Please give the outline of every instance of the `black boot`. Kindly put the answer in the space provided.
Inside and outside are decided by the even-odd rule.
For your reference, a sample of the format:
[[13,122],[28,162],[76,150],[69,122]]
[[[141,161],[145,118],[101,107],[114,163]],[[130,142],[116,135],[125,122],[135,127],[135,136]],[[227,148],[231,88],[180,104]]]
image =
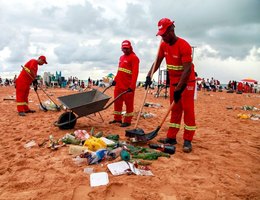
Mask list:
[[127,127],[131,125],[131,123],[125,122],[121,124],[120,127]]
[[190,153],[192,150],[192,146],[191,141],[187,140],[184,140],[183,149],[184,152],[186,153]]
[[25,112],[18,112],[18,115],[21,116],[26,116]]
[[109,124],[119,123],[122,124],[122,121],[121,120],[117,121],[118,120],[112,120],[114,121],[110,121]]

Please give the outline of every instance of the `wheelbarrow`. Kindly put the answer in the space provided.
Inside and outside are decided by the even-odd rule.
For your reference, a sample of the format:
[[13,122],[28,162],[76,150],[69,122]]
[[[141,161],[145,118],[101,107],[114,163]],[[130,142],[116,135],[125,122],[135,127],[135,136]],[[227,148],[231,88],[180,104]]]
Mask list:
[[114,100],[107,105],[106,105],[111,97],[110,97],[103,93],[112,86],[108,86],[103,92],[101,92],[95,89],[85,92],[58,97],[59,101],[65,106],[67,111],[60,115],[58,121],[54,122],[54,125],[58,127],[63,130],[75,128],[74,127],[78,118],[92,114],[94,114],[98,113],[103,121],[104,121],[102,117],[99,112],[106,109],[112,105],[119,98],[126,93],[130,92],[131,91],[127,90],[118,95]]

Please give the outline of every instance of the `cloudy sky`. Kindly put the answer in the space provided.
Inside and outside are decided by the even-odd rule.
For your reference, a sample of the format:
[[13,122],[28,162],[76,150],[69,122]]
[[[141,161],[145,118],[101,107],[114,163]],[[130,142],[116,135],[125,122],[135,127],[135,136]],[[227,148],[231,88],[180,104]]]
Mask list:
[[[122,53],[120,47],[121,42],[126,39],[131,41],[135,52],[140,59],[140,71],[138,80],[144,80],[147,73],[155,59],[160,38],[155,36],[157,31],[157,22],[162,18],[166,17],[175,21],[176,29],[176,35],[185,39],[194,47],[194,62],[196,70],[200,77],[218,79],[223,83],[233,80],[240,80],[248,77],[260,80],[260,0],[141,0],[47,0],[0,0],[0,76],[11,78],[20,72],[20,66],[32,58],[36,58],[40,55],[45,55],[49,64],[39,67],[38,74],[42,75],[45,70],[54,73],[61,70],[64,77],[76,76],[80,79],[86,79],[90,78],[98,79],[108,74],[117,72],[118,60]],[[165,61],[160,68],[165,69]],[[157,74],[153,77],[157,80]]]

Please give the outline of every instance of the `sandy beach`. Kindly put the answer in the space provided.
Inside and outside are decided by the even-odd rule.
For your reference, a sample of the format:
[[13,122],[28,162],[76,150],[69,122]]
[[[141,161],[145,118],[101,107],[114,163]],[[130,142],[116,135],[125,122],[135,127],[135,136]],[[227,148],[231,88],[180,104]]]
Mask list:
[[[182,138],[183,126],[177,136],[176,153],[169,158],[161,157],[153,161],[149,167],[154,176],[123,175],[117,176],[112,175],[106,165],[111,162],[105,160],[95,165],[78,165],[73,162],[73,156],[68,154],[68,146],[61,147],[54,151],[45,145],[41,147],[37,145],[30,148],[24,148],[25,144],[33,140],[39,145],[51,135],[55,138],[62,138],[65,134],[78,130],[85,130],[89,132],[93,126],[97,132],[102,130],[104,134],[119,134],[121,140],[126,140],[125,133],[126,128],[122,128],[115,124],[111,125],[107,122],[113,119],[113,105],[100,113],[105,121],[101,124],[99,120],[91,120],[86,117],[79,118],[73,130],[61,130],[53,124],[64,111],[57,112],[53,111],[44,112],[40,110],[37,97],[32,88],[29,96],[30,102],[29,106],[38,112],[22,117],[18,116],[16,109],[16,102],[12,100],[3,100],[15,95],[15,88],[11,87],[0,87],[0,122],[1,126],[0,149],[0,200],[10,199],[14,200],[37,199],[60,199],[65,200],[70,199],[117,200],[115,199],[140,200],[148,199],[153,200],[196,199],[204,200],[215,199],[260,199],[260,159],[259,155],[260,145],[259,135],[260,131],[260,120],[244,119],[238,118],[238,114],[260,114],[260,111],[243,110],[239,108],[246,105],[260,107],[260,94],[241,94],[221,92],[198,92],[198,98],[195,103],[197,130],[193,142],[193,151],[187,154],[182,151],[183,142]],[[141,118],[138,126],[146,132],[154,130],[160,122],[169,105],[169,98],[160,97],[156,98],[149,92],[146,102],[160,103],[163,107],[158,108],[144,107],[144,111],[154,113],[155,117],[147,119]],[[87,167],[93,167],[95,172],[107,172],[109,176],[109,185],[94,187],[90,187],[90,175],[82,171]],[[45,91],[60,104],[57,97],[78,92],[66,89],[50,88]],[[144,88],[137,88],[135,98],[135,112],[139,110],[144,94]],[[166,136],[168,118],[154,141],[161,137]],[[42,91],[38,91],[43,102],[48,99]],[[111,88],[105,93],[113,98],[113,89]],[[129,129],[134,128],[136,117],[134,117],[132,125]],[[103,91],[102,87],[96,89]]]

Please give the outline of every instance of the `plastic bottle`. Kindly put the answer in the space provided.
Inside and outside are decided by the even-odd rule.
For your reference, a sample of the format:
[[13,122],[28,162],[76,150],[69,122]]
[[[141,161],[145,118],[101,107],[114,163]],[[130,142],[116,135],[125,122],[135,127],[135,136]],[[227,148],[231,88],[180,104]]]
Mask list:
[[78,155],[82,154],[83,153],[88,150],[88,148],[84,146],[74,145],[69,145],[69,154]]
[[176,149],[176,147],[172,145],[156,144],[149,144],[149,146],[150,148],[159,150],[165,153],[172,154],[174,154]]
[[104,159],[105,155],[106,155],[107,149],[101,149],[97,151],[96,152],[91,154],[91,157],[88,157],[88,162],[91,166],[91,164],[96,164],[100,162]]
[[129,152],[123,149],[120,153],[120,155],[121,159],[125,161],[129,161],[130,160],[130,156]]
[[119,147],[117,148],[107,152],[107,156],[108,160],[113,160],[117,158],[117,156],[118,158],[122,150],[122,147]]

